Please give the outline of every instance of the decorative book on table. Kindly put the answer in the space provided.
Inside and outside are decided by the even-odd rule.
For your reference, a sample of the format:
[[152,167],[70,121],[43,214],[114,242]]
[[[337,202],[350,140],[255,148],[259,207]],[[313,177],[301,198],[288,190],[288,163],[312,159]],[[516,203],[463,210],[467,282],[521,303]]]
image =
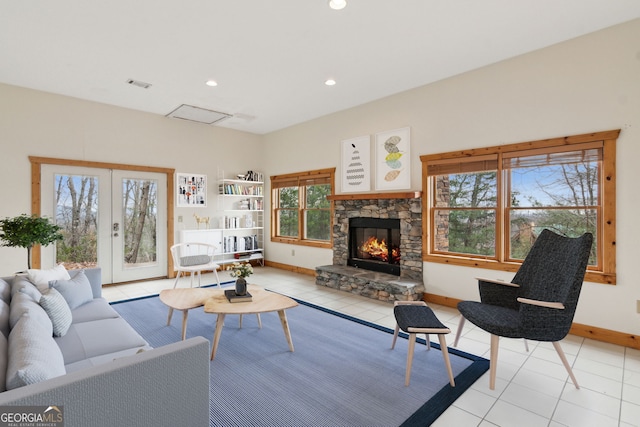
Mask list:
[[229,290],[225,290],[225,295],[228,300],[232,303],[243,302],[248,302],[252,301],[252,295],[248,292],[247,291],[245,295],[237,295],[234,289],[227,289]]

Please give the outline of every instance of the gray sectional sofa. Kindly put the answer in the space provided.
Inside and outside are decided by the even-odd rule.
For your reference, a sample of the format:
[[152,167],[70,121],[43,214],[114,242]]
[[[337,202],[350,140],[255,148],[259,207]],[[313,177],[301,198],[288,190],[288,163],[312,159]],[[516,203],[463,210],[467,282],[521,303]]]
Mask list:
[[34,284],[38,276],[19,275],[0,279],[0,397],[0,414],[18,405],[62,407],[65,426],[110,426],[117,425],[160,426],[181,425],[209,425],[209,342],[199,337],[154,349],[102,298],[101,269],[69,271],[69,278]]

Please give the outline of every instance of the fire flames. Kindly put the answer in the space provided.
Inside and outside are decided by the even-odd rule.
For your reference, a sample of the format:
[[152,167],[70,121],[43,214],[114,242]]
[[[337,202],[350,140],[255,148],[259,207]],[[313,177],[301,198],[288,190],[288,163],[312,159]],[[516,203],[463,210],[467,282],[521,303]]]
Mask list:
[[[374,259],[379,260],[385,262],[389,262],[389,251],[385,239],[379,240],[375,236],[371,236],[363,243],[359,249],[363,253]],[[397,248],[392,248],[391,255],[392,253],[392,263],[399,263],[400,257],[400,249],[396,247]]]

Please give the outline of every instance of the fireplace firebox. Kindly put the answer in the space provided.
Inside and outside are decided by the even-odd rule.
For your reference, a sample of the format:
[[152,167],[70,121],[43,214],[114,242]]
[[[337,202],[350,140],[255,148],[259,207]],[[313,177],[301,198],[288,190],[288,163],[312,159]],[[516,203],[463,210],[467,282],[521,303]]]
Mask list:
[[400,276],[401,269],[400,264],[401,255],[400,250],[400,219],[363,218],[349,218],[349,256],[346,264],[355,267]]

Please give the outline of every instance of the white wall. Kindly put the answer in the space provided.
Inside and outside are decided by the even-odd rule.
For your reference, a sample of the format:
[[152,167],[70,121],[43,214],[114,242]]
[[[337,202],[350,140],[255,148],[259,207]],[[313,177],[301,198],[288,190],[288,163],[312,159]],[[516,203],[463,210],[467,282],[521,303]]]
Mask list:
[[[251,169],[261,170],[262,146],[260,136],[208,125],[198,124],[101,104],[0,84],[0,140],[2,164],[0,171],[0,219],[31,212],[30,167],[28,156],[49,157],[173,168],[178,172],[206,174],[208,178],[208,202],[206,208],[175,208],[176,232],[183,227],[196,228],[194,214],[213,217],[217,209],[217,168],[225,169],[228,178]],[[0,247],[0,277],[26,268],[26,249]],[[178,215],[183,217],[183,223],[177,223]]]
[[[640,44],[640,19],[471,72],[295,126],[265,136],[266,171],[275,174],[337,166],[337,189],[340,193],[340,140],[408,126],[412,129],[412,190],[421,190],[421,155],[622,128],[618,144],[617,171],[617,286],[585,283],[575,322],[635,334],[640,334],[640,315],[636,311],[636,300],[640,300],[640,285],[634,265],[640,233],[637,220],[640,207],[637,186],[640,181],[640,169],[637,165],[640,154]],[[463,299],[477,299],[476,275],[511,278],[511,274],[430,263],[425,263],[424,281],[428,292]],[[277,243],[267,243],[268,259],[309,268],[331,262],[331,250],[296,247],[296,257],[290,255],[290,246]]]

